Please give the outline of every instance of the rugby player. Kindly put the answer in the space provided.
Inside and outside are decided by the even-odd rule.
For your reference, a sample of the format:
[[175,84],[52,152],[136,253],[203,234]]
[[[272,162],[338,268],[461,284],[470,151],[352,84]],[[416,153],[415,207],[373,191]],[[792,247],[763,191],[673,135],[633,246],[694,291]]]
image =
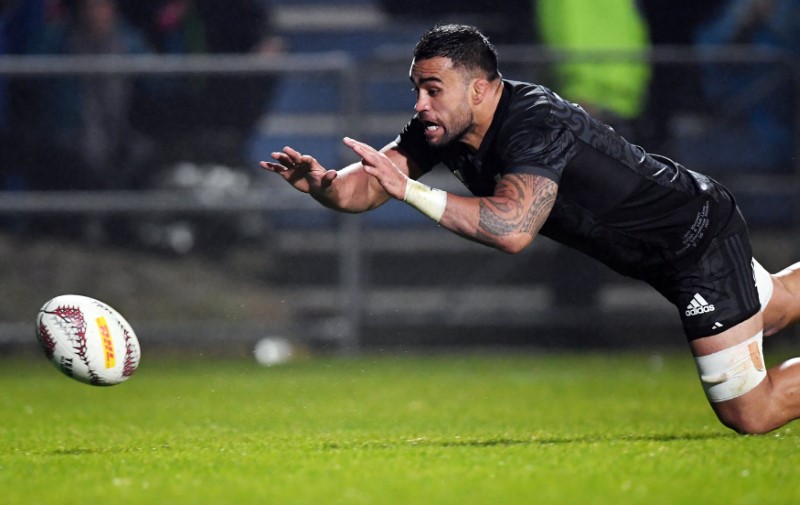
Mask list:
[[[800,416],[800,360],[794,360],[766,369],[761,340],[800,319],[800,262],[776,274],[769,274],[753,257],[746,224],[730,192],[713,179],[632,144],[573,104],[541,85],[504,79],[498,71],[496,49],[478,29],[463,25],[438,25],[424,34],[415,48],[409,75],[416,92],[415,114],[397,138],[379,151],[354,139],[343,140],[362,160],[338,171],[325,169],[313,157],[287,147],[260,164],[326,206],[343,212],[361,212],[376,208],[391,198],[406,202],[446,228],[464,237],[511,254],[524,250],[539,233],[581,251],[625,275],[647,282],[677,307],[708,401],[723,424],[740,433],[767,433]],[[475,196],[461,196],[423,185],[417,179],[442,162]]]

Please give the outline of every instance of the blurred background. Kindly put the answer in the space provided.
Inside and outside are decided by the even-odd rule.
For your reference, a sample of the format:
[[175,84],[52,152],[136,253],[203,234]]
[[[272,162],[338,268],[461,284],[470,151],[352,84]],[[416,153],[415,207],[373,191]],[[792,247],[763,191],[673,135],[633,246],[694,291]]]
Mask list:
[[[421,33],[437,22],[475,23],[497,45],[504,77],[542,83],[593,112],[633,142],[713,176],[733,189],[749,222],[756,256],[772,272],[800,259],[800,224],[797,199],[800,140],[800,0],[508,0],[440,0],[0,0],[0,357],[37,352],[33,323],[38,308],[55,295],[74,293],[101,299],[123,313],[135,327],[145,352],[250,356],[256,348],[264,360],[279,360],[288,353],[481,347],[592,348],[684,346],[676,310],[653,291],[540,237],[527,252],[511,257],[453,236],[407,206],[392,201],[375,212],[356,216],[331,213],[257,166],[285,144],[314,155],[328,169],[354,161],[340,142],[345,134],[380,147],[393,139],[413,114],[414,95],[407,80],[412,50]],[[432,186],[464,193],[446,170],[426,176]]]

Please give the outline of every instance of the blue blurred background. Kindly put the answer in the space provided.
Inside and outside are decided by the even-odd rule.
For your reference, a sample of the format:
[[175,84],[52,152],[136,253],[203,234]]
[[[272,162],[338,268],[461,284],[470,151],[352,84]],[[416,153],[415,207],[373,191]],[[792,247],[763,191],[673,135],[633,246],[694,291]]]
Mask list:
[[[3,285],[0,309],[0,356],[34,351],[33,322],[38,308],[52,296],[72,292],[102,299],[129,317],[145,348],[196,354],[248,354],[264,337],[290,342],[298,349],[355,352],[368,349],[503,347],[560,348],[662,347],[683,344],[676,311],[653,291],[542,238],[523,254],[510,257],[454,237],[402,203],[391,202],[375,212],[354,216],[331,213],[258,168],[258,162],[287,144],[313,155],[325,166],[336,169],[354,160],[340,142],[346,134],[380,147],[393,139],[411,117],[414,98],[407,77],[413,45],[425,30],[438,22],[474,23],[497,45],[504,77],[542,83],[588,109],[632,141],[718,179],[733,189],[749,222],[757,258],[772,271],[800,258],[797,197],[800,103],[800,0],[538,0],[425,2],[417,0],[1,0],[0,11],[0,261]],[[429,185],[463,193],[456,180],[445,171],[427,176]]]

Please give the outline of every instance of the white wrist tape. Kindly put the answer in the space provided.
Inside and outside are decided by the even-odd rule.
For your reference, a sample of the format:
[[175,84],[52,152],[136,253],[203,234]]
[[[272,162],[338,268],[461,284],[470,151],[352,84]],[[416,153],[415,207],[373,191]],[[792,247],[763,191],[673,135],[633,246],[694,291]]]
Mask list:
[[736,345],[709,355],[695,358],[699,376],[709,402],[721,402],[741,396],[750,391],[760,384],[767,374],[763,359],[762,339],[762,331],[753,337]]
[[405,193],[404,201],[418,210],[438,223],[441,219],[445,211],[447,199],[447,192],[430,187],[408,177]]

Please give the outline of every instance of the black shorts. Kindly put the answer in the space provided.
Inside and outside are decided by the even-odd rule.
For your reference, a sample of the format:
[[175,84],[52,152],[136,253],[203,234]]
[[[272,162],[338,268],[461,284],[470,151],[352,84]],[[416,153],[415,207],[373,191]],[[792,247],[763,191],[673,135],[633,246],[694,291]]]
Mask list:
[[748,319],[760,311],[760,303],[752,266],[752,251],[745,221],[737,210],[727,224],[710,243],[704,254],[693,264],[650,281],[652,285],[678,308],[685,334],[689,340],[718,334]]

